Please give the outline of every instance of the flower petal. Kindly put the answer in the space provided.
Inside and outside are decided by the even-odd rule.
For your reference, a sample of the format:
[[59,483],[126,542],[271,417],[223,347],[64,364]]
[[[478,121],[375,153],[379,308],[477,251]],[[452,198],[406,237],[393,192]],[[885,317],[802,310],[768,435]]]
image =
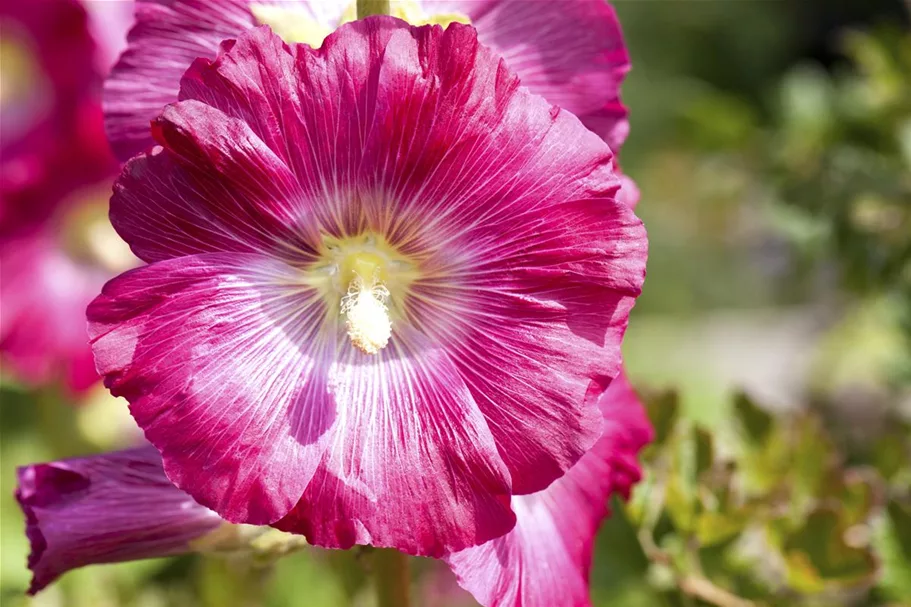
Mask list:
[[88,309],[89,331],[98,369],[113,394],[129,399],[132,413],[151,443],[161,451],[169,479],[230,521],[265,525],[280,519],[294,506],[316,470],[325,448],[325,435],[336,414],[326,383],[327,349],[333,342],[320,333],[324,309],[311,290],[297,283],[292,268],[261,256],[208,254],[174,259],[139,268],[113,279]]
[[605,342],[619,344],[633,299],[602,289],[582,289],[562,286],[555,282],[539,292],[526,295],[504,292],[497,294],[471,293],[451,306],[459,311],[459,320],[441,318],[434,323],[459,334],[439,337],[457,366],[489,424],[499,450],[511,473],[514,494],[534,493],[543,489],[570,469],[596,441],[601,431],[595,400],[620,367],[619,349],[604,349]]
[[585,126],[603,138],[615,153],[619,153],[621,147],[628,137],[630,128],[628,117],[629,112],[618,97],[608,101],[603,107],[598,110],[585,113],[579,116]]
[[[477,28],[479,39],[505,58],[510,68],[532,92],[573,113],[617,151],[625,138],[628,127],[626,110],[619,101],[620,86],[630,66],[629,55],[624,42],[618,18],[612,6],[601,0],[564,0],[560,2],[530,2],[522,0],[446,0],[446,10],[456,9],[470,17],[472,25]],[[423,0],[431,8],[434,0]]]
[[274,525],[279,529],[305,534],[311,544],[334,548],[350,548],[353,544],[391,546],[411,554],[440,556],[458,546],[473,546],[508,532],[516,521],[509,507],[509,480],[486,424],[456,368],[445,352],[405,325],[393,337],[395,346],[372,357],[347,349],[352,354],[335,365],[330,374],[330,387],[341,415],[322,466],[292,514]]
[[170,154],[155,152],[132,159],[115,185],[110,214],[113,225],[138,256],[149,262],[183,255],[216,251],[263,252],[303,262],[312,257],[316,237],[312,232],[313,226],[305,221],[307,214],[297,181],[286,166],[259,139],[244,122],[228,117],[218,110],[194,100],[169,106],[153,125],[155,136]]
[[[462,13],[470,17],[482,42],[506,58],[511,68],[532,91],[578,115],[586,125],[605,139],[613,149],[618,150],[628,132],[627,112],[619,101],[619,87],[629,67],[629,59],[614,9],[605,2],[586,0],[564,0],[558,3],[530,3],[520,0],[424,0],[420,3],[428,14]],[[163,106],[177,99],[178,82],[184,69],[197,57],[214,58],[221,40],[236,37],[257,24],[249,6],[280,6],[312,17],[317,25],[330,31],[338,26],[347,3],[342,0],[261,0],[137,0],[137,25],[131,33],[129,47],[105,84],[105,106],[108,132],[118,157],[125,160],[152,145],[147,126]]]
[[128,37],[128,47],[112,70],[104,85],[104,107],[107,133],[115,154],[122,162],[152,146],[149,129],[149,122],[158,115],[164,106],[176,100],[181,75],[197,57],[213,57],[221,40],[235,36],[255,25],[246,0],[136,0],[136,23]]
[[28,593],[35,594],[68,570],[92,564],[110,563],[180,554],[190,550],[189,543],[218,528],[223,522],[215,513],[201,506],[169,483],[162,470],[160,456],[154,448],[146,447],[101,455],[19,467],[16,497],[26,517],[26,531],[31,547],[28,564],[34,575]]
[[[577,461],[599,437],[596,409],[585,401],[619,372],[619,347],[631,307],[644,278],[646,247],[643,225],[618,197],[620,183],[613,171],[614,158],[602,141],[584,129],[576,118],[527,93],[474,38],[473,29],[453,25],[438,39],[438,53],[427,55],[424,44],[397,36],[384,42],[397,51],[376,77],[376,98],[397,100],[388,107],[376,107],[364,156],[353,164],[366,168],[360,182],[382,181],[383,207],[364,212],[402,250],[430,251],[422,266],[431,279],[417,282],[409,319],[447,349],[488,420],[500,451],[511,471],[514,493],[530,493],[543,489]],[[405,69],[414,63],[433,66],[440,82],[429,87],[422,73]],[[374,21],[350,26],[362,28],[371,44],[383,43]],[[326,46],[341,38],[329,36]]]
[[516,528],[507,535],[482,545],[450,555],[447,560],[462,585],[485,607],[550,607],[557,605],[590,607],[588,580],[596,531],[607,514],[606,501],[613,492],[628,497],[630,488],[640,477],[640,468],[636,458],[640,449],[652,439],[653,432],[643,408],[625,378],[620,375],[599,400],[605,424],[604,434],[593,450],[587,454],[562,478],[540,493],[512,498],[517,520]]

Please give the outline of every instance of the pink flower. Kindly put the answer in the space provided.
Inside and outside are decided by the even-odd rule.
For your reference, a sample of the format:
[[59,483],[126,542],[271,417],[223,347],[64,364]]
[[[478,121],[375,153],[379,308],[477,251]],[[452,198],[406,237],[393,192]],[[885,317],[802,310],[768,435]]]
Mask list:
[[96,46],[89,29],[90,23],[81,3],[75,0],[36,0],[29,2],[1,0],[0,15],[4,25],[2,86],[0,94],[0,236],[45,220],[62,197],[73,188],[93,183],[113,172],[115,165],[104,137],[100,101],[101,74],[95,62]]
[[[393,14],[416,25],[460,21],[477,27],[479,40],[507,59],[507,63],[532,91],[571,112],[618,150],[628,132],[627,113],[619,98],[619,87],[629,67],[629,59],[615,12],[605,0],[564,0],[557,2],[531,2],[527,0],[391,0]],[[152,146],[147,124],[160,113],[161,108],[177,98],[179,80],[185,68],[197,57],[215,58],[219,43],[257,25],[268,24],[288,42],[306,42],[318,48],[324,37],[343,22],[354,19],[354,0],[137,0],[137,24],[130,35],[130,44],[106,85],[106,112],[108,129],[116,154],[124,160]]]
[[111,272],[75,253],[87,253],[76,233],[83,228],[93,228],[95,222],[70,221],[76,215],[84,215],[84,204],[91,205],[96,182],[113,177],[117,165],[108,149],[101,120],[100,85],[103,73],[99,68],[98,55],[104,46],[97,45],[90,32],[92,23],[80,2],[64,0],[42,0],[34,2],[1,2],[0,10],[4,19],[4,75],[2,105],[2,160],[0,166],[3,186],[0,192],[0,251],[4,276],[0,289],[4,311],[0,319],[0,349],[5,363],[23,380],[37,385],[61,378],[71,390],[82,391],[97,380],[85,330],[84,309]]
[[[606,501],[614,492],[627,498],[631,487],[641,476],[636,454],[652,437],[653,432],[639,401],[623,375],[614,381],[598,402],[604,421],[604,433],[598,443],[563,477],[539,493],[512,498],[517,518],[516,528],[504,536],[446,557],[462,585],[487,607],[590,606],[588,580],[596,531],[607,514]],[[213,542],[200,540],[222,525],[216,515],[170,485],[155,450],[148,448],[21,468],[17,497],[26,514],[32,550],[30,565],[35,575],[30,592],[35,593],[65,571],[85,565],[175,554]]]
[[187,495],[171,485],[163,473],[158,453],[153,448],[147,447],[89,457],[26,466],[19,469],[16,497],[26,517],[26,532],[32,549],[27,564],[34,574],[28,594],[35,594],[69,570],[92,564],[110,563],[187,553],[193,542],[214,531],[224,523],[216,514],[198,505]]
[[[108,43],[97,43],[91,32],[97,20],[88,17],[82,3],[71,0],[37,0],[26,2],[0,1],[4,29],[0,156],[0,260],[2,267],[0,331],[0,353],[5,367],[12,370],[18,379],[35,386],[60,380],[70,391],[81,391],[98,381],[85,329],[85,308],[108,278],[132,264],[132,259],[107,222],[105,204],[117,166],[105,139],[101,113],[100,92]],[[125,38],[127,22],[105,30],[111,43]],[[108,14],[111,3],[95,3],[97,14]],[[117,7],[131,7],[129,2],[116,2]]]
[[227,43],[216,61],[198,60],[182,79],[181,102],[168,107],[152,128],[160,147],[129,162],[116,185],[110,213],[115,227],[147,265],[113,279],[87,311],[97,366],[114,394],[128,398],[134,417],[163,456],[169,479],[231,522],[266,524],[305,534],[313,544],[331,547],[372,544],[424,555],[444,555],[501,536],[515,525],[509,496],[540,491],[565,473],[601,436],[596,397],[620,370],[620,341],[643,280],[647,245],[644,229],[629,207],[616,200],[619,184],[609,147],[571,115],[518,86],[518,79],[464,26],[414,28],[387,16],[348,24],[327,38],[321,49],[287,44],[263,27]]
[[513,498],[512,505],[517,517],[516,527],[507,535],[451,555],[446,559],[462,585],[485,607],[590,607],[589,578],[594,543],[598,528],[609,513],[606,504],[609,497],[616,493],[628,499],[631,488],[641,477],[637,453],[653,439],[653,430],[644,409],[623,375],[615,379],[599,401],[604,421],[604,433],[598,443],[567,474],[539,493]]

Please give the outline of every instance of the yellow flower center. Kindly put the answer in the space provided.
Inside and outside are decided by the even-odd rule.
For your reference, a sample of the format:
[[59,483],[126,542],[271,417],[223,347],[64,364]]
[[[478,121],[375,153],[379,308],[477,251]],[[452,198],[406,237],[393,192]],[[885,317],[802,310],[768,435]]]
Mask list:
[[324,235],[319,260],[308,269],[306,282],[316,288],[345,321],[348,336],[353,346],[367,354],[375,354],[387,346],[392,335],[393,320],[402,316],[404,297],[408,294],[410,286],[419,275],[417,264],[413,260],[399,252],[382,237],[370,231],[357,236],[338,238]]
[[[334,29],[328,25],[317,21],[301,4],[289,3],[278,5],[259,3],[251,3],[250,8],[251,12],[259,25],[269,25],[277,35],[289,43],[305,43],[315,48],[320,47],[323,41]],[[391,0],[391,14],[413,25],[439,24],[444,27],[453,22],[469,24],[470,20],[467,16],[456,12],[433,14],[427,13],[416,0]],[[337,26],[357,19],[356,10],[356,2],[351,2],[342,14]]]
[[[375,354],[387,346],[391,338],[394,319],[402,315],[404,297],[418,274],[417,263],[400,253],[379,235],[367,232],[354,237],[324,237],[320,260],[310,268],[304,282],[316,288],[344,320],[348,336],[353,346],[364,353]],[[258,24],[270,26],[287,43],[305,43],[316,49],[334,29],[325,23],[317,21],[303,5],[294,3],[275,4],[251,3],[250,10]],[[413,25],[437,24],[444,27],[453,22],[469,24],[471,19],[457,12],[428,14],[416,0],[391,0],[391,14]],[[337,26],[357,19],[356,2],[351,2],[340,17]]]
[[259,25],[267,25],[286,42],[293,43],[305,43],[315,48],[321,45],[326,36],[331,33],[332,29],[324,24],[318,22],[312,16],[302,5],[295,3],[289,3],[279,6],[275,5],[252,3],[250,7],[251,12]]

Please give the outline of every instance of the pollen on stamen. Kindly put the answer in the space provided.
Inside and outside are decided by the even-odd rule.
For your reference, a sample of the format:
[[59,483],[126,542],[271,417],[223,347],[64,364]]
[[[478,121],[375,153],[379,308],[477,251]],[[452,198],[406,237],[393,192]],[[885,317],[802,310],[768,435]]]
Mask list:
[[359,274],[351,282],[347,293],[341,300],[341,311],[346,317],[347,333],[353,345],[365,354],[375,354],[387,345],[391,335],[391,322],[386,305],[389,295],[388,289],[380,282],[375,279],[368,284]]

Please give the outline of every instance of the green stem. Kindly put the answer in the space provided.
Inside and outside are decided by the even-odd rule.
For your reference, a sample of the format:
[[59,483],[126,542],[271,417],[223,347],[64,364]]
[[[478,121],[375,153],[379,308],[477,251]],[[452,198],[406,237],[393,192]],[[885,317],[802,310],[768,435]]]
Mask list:
[[410,607],[410,581],[408,557],[400,552],[390,549],[377,550],[373,551],[373,569],[378,600],[377,607]]
[[357,0],[356,4],[357,14],[357,18],[360,19],[373,15],[390,15],[390,0]]

